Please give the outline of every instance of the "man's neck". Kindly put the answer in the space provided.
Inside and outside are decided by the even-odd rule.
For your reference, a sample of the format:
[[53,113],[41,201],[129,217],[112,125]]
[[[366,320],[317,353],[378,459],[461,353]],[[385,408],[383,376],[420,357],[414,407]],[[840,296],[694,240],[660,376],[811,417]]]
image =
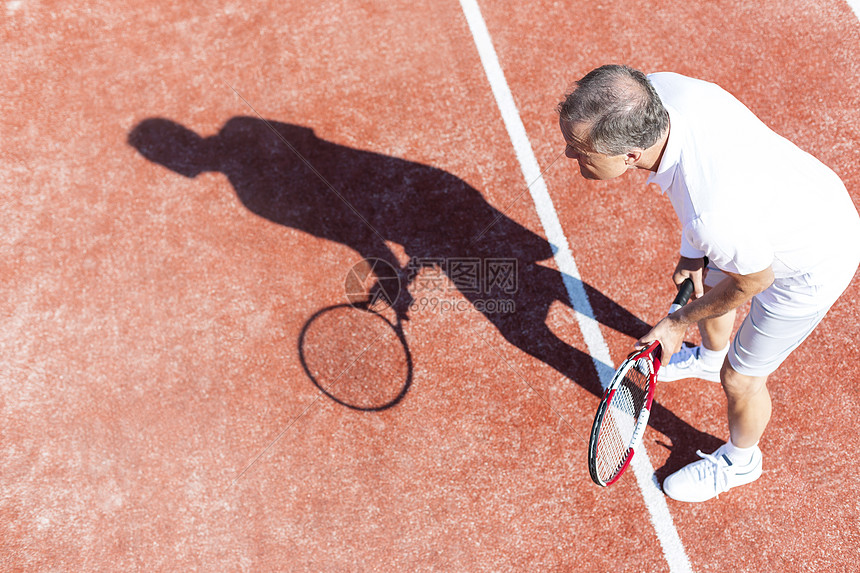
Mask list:
[[666,148],[671,128],[669,127],[655,144],[645,150],[636,166],[641,169],[645,169],[650,171],[657,172]]

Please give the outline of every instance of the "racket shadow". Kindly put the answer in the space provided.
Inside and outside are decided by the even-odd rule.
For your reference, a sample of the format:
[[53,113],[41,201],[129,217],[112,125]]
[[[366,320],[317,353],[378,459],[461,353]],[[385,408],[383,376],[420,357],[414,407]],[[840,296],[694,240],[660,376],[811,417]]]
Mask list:
[[387,318],[383,313],[366,305],[343,303],[322,308],[309,318],[302,328],[298,342],[299,358],[306,375],[320,391],[336,403],[354,410],[372,412],[385,410],[398,404],[407,393],[412,383],[413,371],[412,358],[400,320]]

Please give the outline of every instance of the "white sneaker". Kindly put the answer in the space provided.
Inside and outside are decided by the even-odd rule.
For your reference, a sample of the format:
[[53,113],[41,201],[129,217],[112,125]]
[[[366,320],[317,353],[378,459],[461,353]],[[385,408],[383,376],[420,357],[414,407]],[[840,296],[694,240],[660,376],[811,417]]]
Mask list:
[[657,380],[660,382],[669,382],[689,378],[698,378],[714,382],[720,382],[720,366],[715,370],[706,369],[700,357],[701,346],[690,347],[684,345],[679,352],[673,355],[668,364],[662,365],[657,374]]
[[696,453],[704,459],[689,464],[665,479],[663,485],[663,490],[665,494],[675,500],[688,502],[700,502],[708,500],[737,486],[750,483],[758,479],[762,474],[762,455],[760,449],[756,446],[751,460],[746,466],[739,466],[732,463],[725,452],[725,444],[712,454]]

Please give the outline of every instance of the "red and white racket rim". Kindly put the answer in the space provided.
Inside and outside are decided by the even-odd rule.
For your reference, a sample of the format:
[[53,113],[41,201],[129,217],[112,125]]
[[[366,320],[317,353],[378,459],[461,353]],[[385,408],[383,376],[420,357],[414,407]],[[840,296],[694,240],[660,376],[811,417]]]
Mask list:
[[[606,486],[613,484],[628,468],[634,452],[634,448],[641,439],[649,419],[656,383],[656,374],[660,364],[660,355],[659,342],[654,342],[647,348],[630,356],[618,370],[606,390],[595,417],[589,444],[589,470],[593,481],[599,485]],[[646,395],[641,408],[634,413],[632,408],[613,409],[613,402],[618,396],[618,390],[625,376],[641,360],[648,360],[648,378],[644,388]],[[617,416],[619,411],[621,416],[636,417],[628,440],[625,436],[619,437],[618,425],[622,424],[613,418],[607,420],[607,416]]]

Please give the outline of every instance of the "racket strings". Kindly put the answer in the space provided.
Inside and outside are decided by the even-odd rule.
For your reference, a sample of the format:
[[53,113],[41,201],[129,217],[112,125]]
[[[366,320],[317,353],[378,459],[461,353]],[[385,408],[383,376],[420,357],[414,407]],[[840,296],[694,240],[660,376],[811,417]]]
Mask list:
[[599,475],[606,481],[611,480],[623,468],[631,450],[638,423],[647,400],[649,380],[654,367],[649,360],[639,360],[626,371],[606,410],[598,438],[596,462]]

